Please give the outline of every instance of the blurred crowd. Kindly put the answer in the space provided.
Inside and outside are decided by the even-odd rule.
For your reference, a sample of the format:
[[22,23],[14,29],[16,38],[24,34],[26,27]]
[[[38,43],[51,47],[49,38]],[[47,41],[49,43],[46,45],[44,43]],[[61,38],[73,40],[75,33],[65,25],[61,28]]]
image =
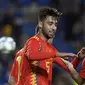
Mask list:
[[[50,6],[51,7],[56,8],[61,12],[63,13],[59,21],[58,25],[58,29],[54,40],[56,41],[52,44],[57,47],[58,46],[59,51],[62,51],[62,48],[66,48],[67,49],[63,51],[66,51],[70,49],[72,49],[69,51],[74,52],[76,52],[81,49],[80,48],[85,46],[85,23],[84,25],[85,19],[85,0],[0,0],[0,37],[5,36],[9,36],[13,37],[16,42],[17,48],[16,46],[16,50],[13,53],[5,55],[6,54],[0,54],[0,85],[7,85],[8,78],[9,72],[10,74],[11,66],[12,66],[15,55],[16,52],[21,48],[22,48],[27,39],[33,35],[34,35],[36,26],[37,24],[37,13],[40,7],[46,6]],[[60,68],[59,67],[54,65],[53,78],[53,85],[76,85],[68,74],[68,73],[64,71]],[[62,45],[60,44],[61,40],[63,41]],[[66,46],[68,47],[65,47]]]

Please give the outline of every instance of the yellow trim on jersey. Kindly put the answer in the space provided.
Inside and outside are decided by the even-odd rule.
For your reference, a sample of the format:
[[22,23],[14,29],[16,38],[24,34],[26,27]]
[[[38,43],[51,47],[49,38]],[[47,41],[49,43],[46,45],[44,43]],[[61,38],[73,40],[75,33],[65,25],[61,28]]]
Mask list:
[[33,36],[35,37],[31,37],[39,41],[39,38],[37,36]]
[[20,79],[21,73],[20,69],[20,65],[22,58],[22,56],[18,56],[17,58],[18,66],[18,82]]
[[36,73],[33,73],[32,71],[31,80],[31,84],[33,85],[37,85],[36,77]]

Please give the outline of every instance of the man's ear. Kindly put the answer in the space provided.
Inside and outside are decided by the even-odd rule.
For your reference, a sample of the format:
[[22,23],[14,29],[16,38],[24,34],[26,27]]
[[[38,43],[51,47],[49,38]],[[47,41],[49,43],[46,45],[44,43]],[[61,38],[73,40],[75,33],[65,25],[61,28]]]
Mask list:
[[42,21],[39,21],[39,26],[38,24],[39,28],[42,28]]

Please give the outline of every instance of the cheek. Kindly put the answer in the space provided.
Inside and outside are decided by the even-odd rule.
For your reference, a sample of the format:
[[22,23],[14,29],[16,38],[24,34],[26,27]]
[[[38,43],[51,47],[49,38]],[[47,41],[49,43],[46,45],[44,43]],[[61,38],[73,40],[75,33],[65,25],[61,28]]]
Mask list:
[[44,31],[47,32],[49,31],[49,26],[48,25],[44,25]]
[[52,29],[51,28],[51,26],[50,25],[46,25],[46,27],[44,27],[48,30]]

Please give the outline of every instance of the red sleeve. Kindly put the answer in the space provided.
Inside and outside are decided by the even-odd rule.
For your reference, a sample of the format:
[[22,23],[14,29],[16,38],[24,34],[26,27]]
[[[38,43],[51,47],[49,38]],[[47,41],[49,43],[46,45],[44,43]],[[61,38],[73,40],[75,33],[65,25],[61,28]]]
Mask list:
[[84,79],[85,79],[85,57],[82,63],[82,67],[80,73],[80,77]]
[[50,58],[54,57],[56,55],[56,51],[51,48],[51,46],[48,50],[46,45],[42,45],[45,43],[39,42],[39,41],[35,39],[32,39],[28,41],[25,46],[25,54],[28,58],[29,59],[34,60],[38,60]]
[[77,59],[79,58],[74,58],[72,62],[70,63],[72,63],[74,68],[76,69],[77,67],[80,62],[81,61]]
[[17,78],[18,74],[18,67],[17,58],[19,54],[19,52],[17,52],[14,60],[10,74],[10,76],[12,76],[16,78]]
[[69,71],[68,67],[63,63],[60,57],[56,57],[55,59],[54,57],[54,63],[55,63],[65,70],[68,71]]

